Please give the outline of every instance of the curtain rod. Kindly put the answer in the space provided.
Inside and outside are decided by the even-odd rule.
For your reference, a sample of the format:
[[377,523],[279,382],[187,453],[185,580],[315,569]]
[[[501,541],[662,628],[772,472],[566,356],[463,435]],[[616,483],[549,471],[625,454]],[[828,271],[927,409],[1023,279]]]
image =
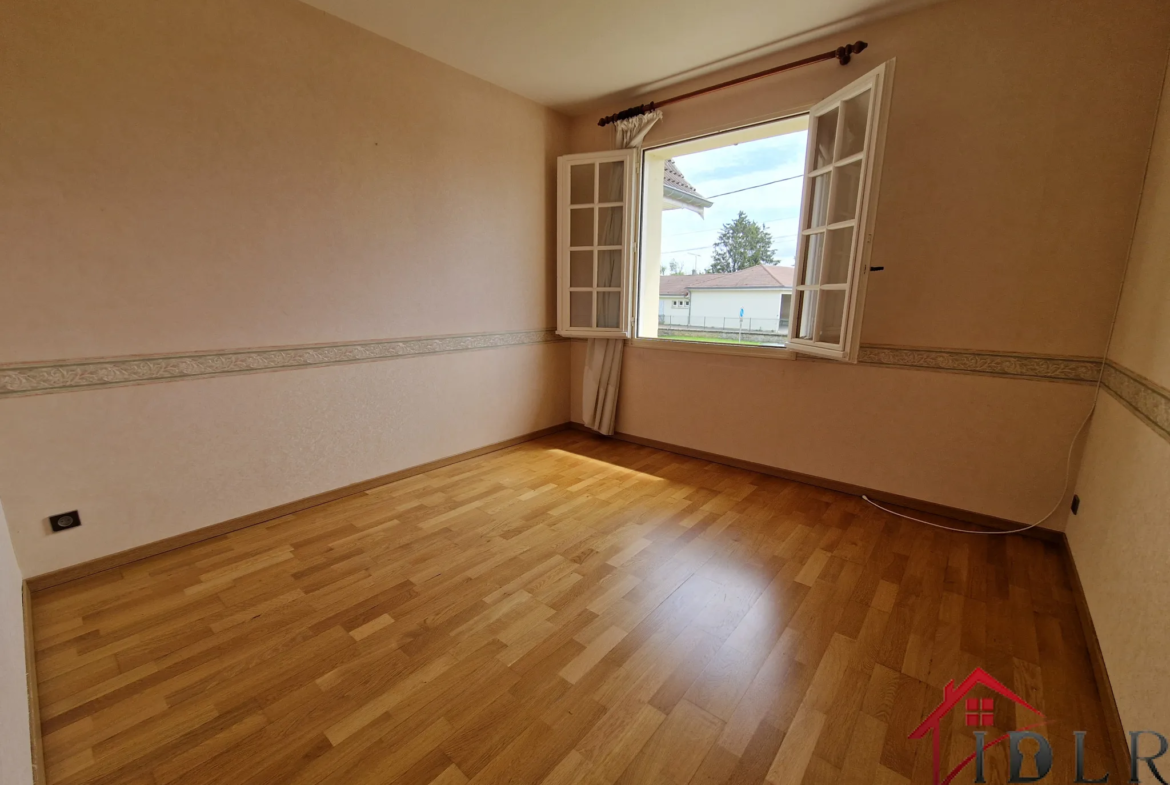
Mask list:
[[782,72],[833,59],[837,59],[842,66],[850,62],[852,55],[864,51],[868,45],[865,41],[858,41],[827,52],[784,64],[680,95],[626,109],[622,111],[602,118],[598,121],[598,125],[603,127],[616,121],[645,114],[667,105],[717,91]]

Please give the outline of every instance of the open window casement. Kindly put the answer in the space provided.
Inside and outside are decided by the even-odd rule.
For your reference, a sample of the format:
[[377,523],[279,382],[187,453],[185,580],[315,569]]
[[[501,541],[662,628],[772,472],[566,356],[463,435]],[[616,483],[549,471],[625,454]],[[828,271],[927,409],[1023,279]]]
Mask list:
[[893,61],[883,64],[811,109],[794,284],[795,298],[787,347],[799,352],[856,362],[874,212],[883,136],[881,129],[882,112],[892,75]]
[[564,337],[622,338],[630,335],[632,277],[633,273],[637,151],[632,148],[612,151],[563,156],[558,159],[558,311],[557,332]]

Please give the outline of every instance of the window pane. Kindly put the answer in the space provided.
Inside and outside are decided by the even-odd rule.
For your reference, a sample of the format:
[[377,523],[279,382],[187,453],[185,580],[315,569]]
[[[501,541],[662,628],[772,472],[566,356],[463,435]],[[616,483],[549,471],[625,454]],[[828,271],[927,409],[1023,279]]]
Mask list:
[[611,207],[599,208],[598,237],[597,245],[617,246],[622,244],[622,231],[623,207]]
[[602,328],[615,328],[619,327],[620,303],[620,292],[597,292],[597,299],[598,310],[597,317],[597,327]]
[[821,298],[820,305],[822,312],[821,318],[822,322],[818,331],[817,341],[839,344],[841,342],[844,307],[846,299],[846,290],[823,290],[819,293]]
[[599,202],[623,202],[624,161],[599,163]]
[[593,328],[592,318],[593,292],[570,292],[570,327]]
[[597,287],[620,287],[621,275],[621,252],[617,250],[598,251],[598,262]]
[[[613,320],[612,312],[604,316],[602,299],[612,270],[626,287],[636,275],[638,288],[620,294],[619,330],[635,324],[634,335],[665,340],[731,343],[752,346],[782,346],[789,338],[789,313],[794,319],[799,308],[791,293],[733,290],[722,292],[744,276],[713,269],[713,242],[721,224],[742,212],[750,225],[766,227],[772,235],[773,266],[781,259],[789,266],[797,256],[803,266],[812,186],[800,176],[813,157],[811,146],[815,133],[807,113],[768,124],[750,129],[737,129],[710,137],[697,152],[691,143],[671,144],[643,152],[640,215],[632,212],[633,202],[623,204],[623,233],[608,240],[630,247],[632,230],[641,229],[642,253],[632,270],[628,249],[611,269],[598,245],[598,322]],[[796,177],[773,190],[741,190],[713,178],[710,173],[726,166],[729,154],[735,159],[736,175],[743,175],[743,186]],[[697,292],[689,299],[686,290],[696,282],[693,276],[712,281],[712,291]],[[706,200],[717,195],[718,215],[714,215],[686,194]],[[829,176],[821,182],[821,214],[827,218]],[[746,257],[736,248],[731,255],[735,263],[742,264]],[[778,271],[791,283],[792,267]],[[823,245],[823,236],[812,242]]]
[[853,226],[840,229],[830,230],[826,239],[826,246],[824,254],[824,277],[821,283],[830,284],[847,282],[850,265],[851,248],[854,230]]
[[569,243],[571,247],[588,247],[593,245],[594,219],[594,208],[578,208],[570,210],[570,239]]
[[814,169],[818,169],[831,163],[834,159],[834,146],[838,117],[838,109],[835,108],[816,119],[816,138],[814,156]]
[[810,208],[810,224],[808,228],[815,228],[825,225],[828,208],[829,184],[830,174],[825,174],[813,179]]
[[570,287],[579,288],[583,287],[590,288],[594,286],[593,277],[593,251],[570,251]]
[[819,283],[824,237],[822,233],[807,236],[806,241],[803,274],[800,283],[806,285],[815,285]]
[[800,303],[799,308],[799,329],[797,337],[811,340],[815,321],[818,291],[799,291],[798,294]]
[[844,102],[842,106],[843,117],[842,144],[838,160],[845,158],[863,151],[864,145],[871,91],[867,91]]
[[830,213],[829,222],[834,223],[852,219],[856,217],[857,202],[863,162],[859,161],[854,163],[834,169],[833,175],[835,179],[834,186],[833,203]]
[[594,163],[570,165],[570,204],[592,204],[594,200]]

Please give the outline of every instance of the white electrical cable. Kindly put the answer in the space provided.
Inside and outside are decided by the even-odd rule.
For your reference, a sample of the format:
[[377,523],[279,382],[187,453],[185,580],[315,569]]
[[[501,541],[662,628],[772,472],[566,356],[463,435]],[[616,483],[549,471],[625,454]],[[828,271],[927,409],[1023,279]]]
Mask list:
[[[1064,484],[1059,498],[1051,510],[1039,521],[1017,529],[1004,531],[999,530],[983,531],[976,531],[951,527],[923,520],[892,511],[876,503],[863,494],[862,498],[868,503],[890,514],[938,528],[960,533],[992,535],[1020,533],[1039,526],[1054,514],[1062,503],[1068,490],[1071,473],[1071,462],[1076,443],[1092,415],[1099,399],[1103,380],[1104,372],[1115,331],[1129,268],[1128,260],[1132,257],[1138,219],[1144,204],[1139,205],[1130,234],[1130,240],[1126,255],[1127,264],[1119,286],[1114,308],[1114,312],[1103,354],[1101,368],[1097,381],[1092,406],[1071,441],[1067,457]],[[1140,193],[1143,203],[1149,174],[1149,165],[1143,175]],[[1164,71],[1162,85],[1164,89],[1170,77],[1170,63]],[[1152,149],[1154,136],[1158,128],[1151,130],[1150,142],[1147,151]],[[1160,114],[1163,99],[1159,98],[1157,110]]]
[[1002,535],[1020,533],[1039,526],[1050,518],[1061,505],[1068,490],[1071,474],[1071,464],[1075,446],[1082,432],[1089,421],[1095,409],[1103,375],[1103,366],[1102,372],[1099,376],[1093,402],[1088,413],[1072,438],[1066,459],[1066,468],[1063,486],[1058,500],[1049,512],[1039,520],[1035,522],[1017,529],[978,531],[952,527],[924,520],[893,511],[875,502],[866,495],[862,495],[862,499],[875,507],[893,515],[930,526],[953,532],[982,535]]

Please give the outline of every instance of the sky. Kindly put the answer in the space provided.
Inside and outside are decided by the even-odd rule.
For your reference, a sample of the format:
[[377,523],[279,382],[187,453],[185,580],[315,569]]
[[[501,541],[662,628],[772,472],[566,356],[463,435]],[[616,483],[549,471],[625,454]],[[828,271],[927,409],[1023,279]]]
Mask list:
[[[765,227],[772,235],[776,258],[784,265],[794,265],[802,183],[800,177],[787,181],[715,198],[713,207],[707,209],[704,218],[688,210],[670,210],[663,213],[662,265],[668,265],[672,259],[678,262],[686,273],[701,272],[710,264],[713,245],[723,224],[734,219],[741,209],[752,220],[765,223]],[[688,181],[706,197],[801,174],[805,156],[807,131],[787,134],[678,157],[673,159]]]

